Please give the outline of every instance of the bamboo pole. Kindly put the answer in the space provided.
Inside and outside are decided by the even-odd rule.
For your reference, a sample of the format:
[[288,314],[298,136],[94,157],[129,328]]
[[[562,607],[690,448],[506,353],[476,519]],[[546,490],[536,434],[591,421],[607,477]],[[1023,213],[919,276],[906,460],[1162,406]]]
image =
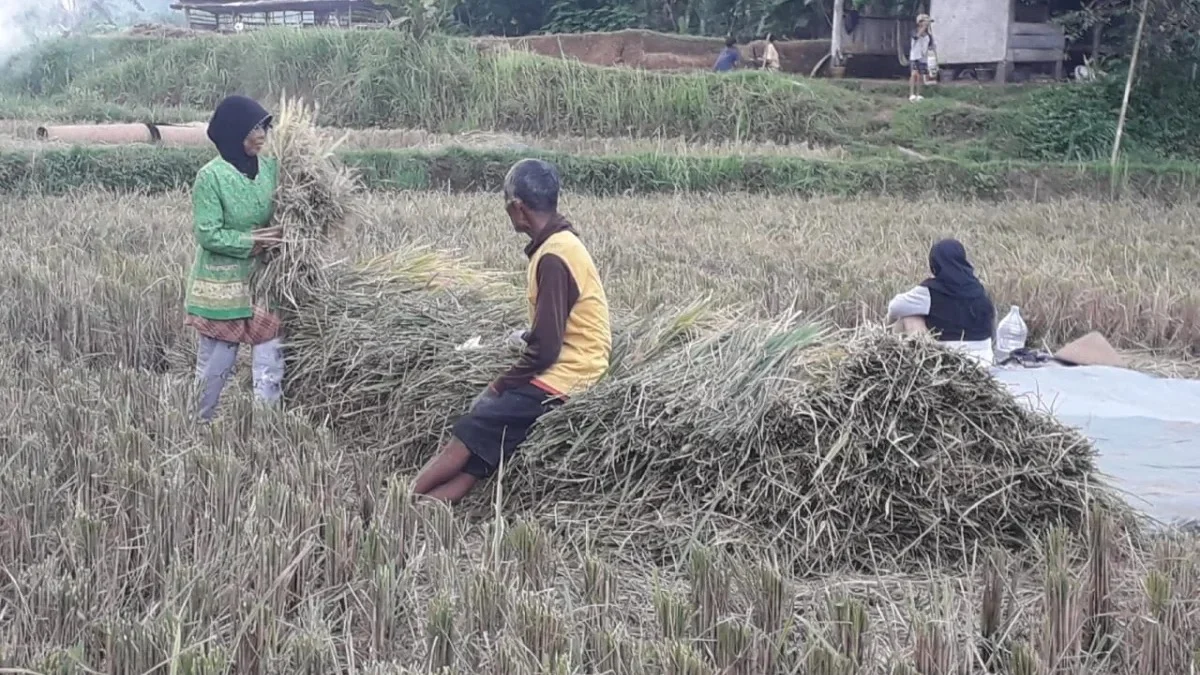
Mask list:
[[1115,169],[1119,154],[1132,86],[1139,56],[1148,7],[1149,0],[1143,0],[1139,22],[1137,30],[1121,107],[1110,162],[1110,166]]

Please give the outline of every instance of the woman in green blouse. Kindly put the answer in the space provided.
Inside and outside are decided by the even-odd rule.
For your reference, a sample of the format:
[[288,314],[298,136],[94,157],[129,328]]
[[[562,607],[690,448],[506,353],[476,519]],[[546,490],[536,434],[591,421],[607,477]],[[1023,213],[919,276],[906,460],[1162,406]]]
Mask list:
[[252,345],[254,390],[257,398],[272,405],[280,399],[283,370],[279,319],[264,308],[253,306],[247,281],[259,255],[279,241],[279,228],[269,228],[277,179],[277,161],[260,157],[273,117],[255,101],[243,96],[232,96],[219,103],[206,132],[220,154],[198,171],[193,188],[193,227],[197,248],[188,283],[186,302],[187,323],[200,334],[196,373],[203,387],[199,415],[206,422],[213,418],[226,383],[231,376],[241,343]]

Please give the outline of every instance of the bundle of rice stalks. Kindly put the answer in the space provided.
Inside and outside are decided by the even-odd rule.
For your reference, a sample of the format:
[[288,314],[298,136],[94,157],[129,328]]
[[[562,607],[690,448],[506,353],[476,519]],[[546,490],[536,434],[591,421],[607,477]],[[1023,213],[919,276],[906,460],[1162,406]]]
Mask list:
[[288,315],[324,287],[329,257],[334,253],[331,245],[346,229],[349,221],[357,214],[357,185],[354,175],[333,154],[346,137],[332,137],[321,131],[315,124],[315,111],[299,100],[284,98],[276,115],[270,141],[270,153],[280,162],[272,225],[282,228],[282,242],[265,254],[255,271],[252,284],[258,299]]
[[391,466],[412,468],[430,457],[454,416],[463,412],[476,395],[514,361],[517,355],[503,345],[506,337],[523,320],[514,290],[491,275],[471,269],[465,263],[422,249],[409,249],[360,265],[341,263],[327,268],[320,294],[314,294],[288,321],[288,400],[314,418],[367,445]]
[[[280,163],[273,224],[282,227],[282,242],[265,256],[252,281],[256,295],[283,315],[287,346],[286,396],[291,405],[373,447],[399,455],[398,463],[407,467],[434,450],[450,416],[461,411],[502,368],[503,350],[497,347],[514,324],[515,294],[503,292],[492,276],[475,271],[463,263],[420,249],[403,250],[360,265],[337,259],[338,237],[360,213],[354,176],[333,155],[342,140],[326,136],[316,126],[314,112],[300,101],[284,99],[276,119],[271,148]],[[478,349],[458,348],[473,337],[480,338]]]
[[810,572],[863,566],[875,570],[952,564],[983,547],[1025,548],[1054,524],[1079,525],[1091,500],[1115,504],[1106,489],[1096,484],[1093,451],[1084,436],[1022,406],[999,383],[964,357],[925,340],[901,338],[875,328],[824,337],[815,328],[786,321],[770,325],[747,325],[703,338],[682,349],[617,374],[543,419],[524,448],[522,464],[505,491],[510,508],[537,517],[565,534],[636,546],[665,555],[698,537],[782,553]]

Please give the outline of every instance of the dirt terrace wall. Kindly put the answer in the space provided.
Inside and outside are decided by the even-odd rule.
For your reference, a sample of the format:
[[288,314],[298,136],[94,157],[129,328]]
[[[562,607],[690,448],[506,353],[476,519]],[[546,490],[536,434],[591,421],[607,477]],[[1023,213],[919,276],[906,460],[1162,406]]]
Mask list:
[[[832,43],[828,40],[790,40],[776,42],[776,48],[780,55],[781,65],[781,71],[809,75],[822,58],[829,54]],[[746,47],[742,47],[743,58],[749,59],[752,55],[761,55],[765,49],[765,41],[753,41]]]
[[[481,49],[495,48],[502,45],[527,50],[546,56],[574,59],[584,63],[600,66],[624,66],[654,70],[709,70],[724,45],[724,39],[673,35],[642,30],[627,30],[618,32],[541,35],[516,38],[479,38],[476,42]],[[808,74],[829,49],[829,40],[806,40],[776,42],[784,71]],[[739,47],[746,62],[763,52],[764,42],[760,40]]]

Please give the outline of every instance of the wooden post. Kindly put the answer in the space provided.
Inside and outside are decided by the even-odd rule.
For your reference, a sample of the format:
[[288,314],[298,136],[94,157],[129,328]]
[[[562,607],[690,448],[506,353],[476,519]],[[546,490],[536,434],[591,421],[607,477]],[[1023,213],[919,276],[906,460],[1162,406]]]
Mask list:
[[834,0],[832,22],[832,30],[830,54],[830,67],[836,67],[844,65],[844,61],[842,51],[842,42],[844,30],[844,0]]
[[1148,0],[1143,0],[1140,19],[1137,30],[1121,107],[1110,161],[1111,167],[1115,169],[1117,162],[1126,119],[1131,90],[1136,70],[1148,7]]
[[1010,69],[1015,69],[1015,64],[1011,52],[1012,33],[1016,19],[1016,0],[1009,0],[1009,14],[1006,26],[1004,28],[1004,34],[1005,40],[1004,53],[1005,57],[1003,62],[997,63],[994,82],[1001,84],[1005,84],[1008,80]]

